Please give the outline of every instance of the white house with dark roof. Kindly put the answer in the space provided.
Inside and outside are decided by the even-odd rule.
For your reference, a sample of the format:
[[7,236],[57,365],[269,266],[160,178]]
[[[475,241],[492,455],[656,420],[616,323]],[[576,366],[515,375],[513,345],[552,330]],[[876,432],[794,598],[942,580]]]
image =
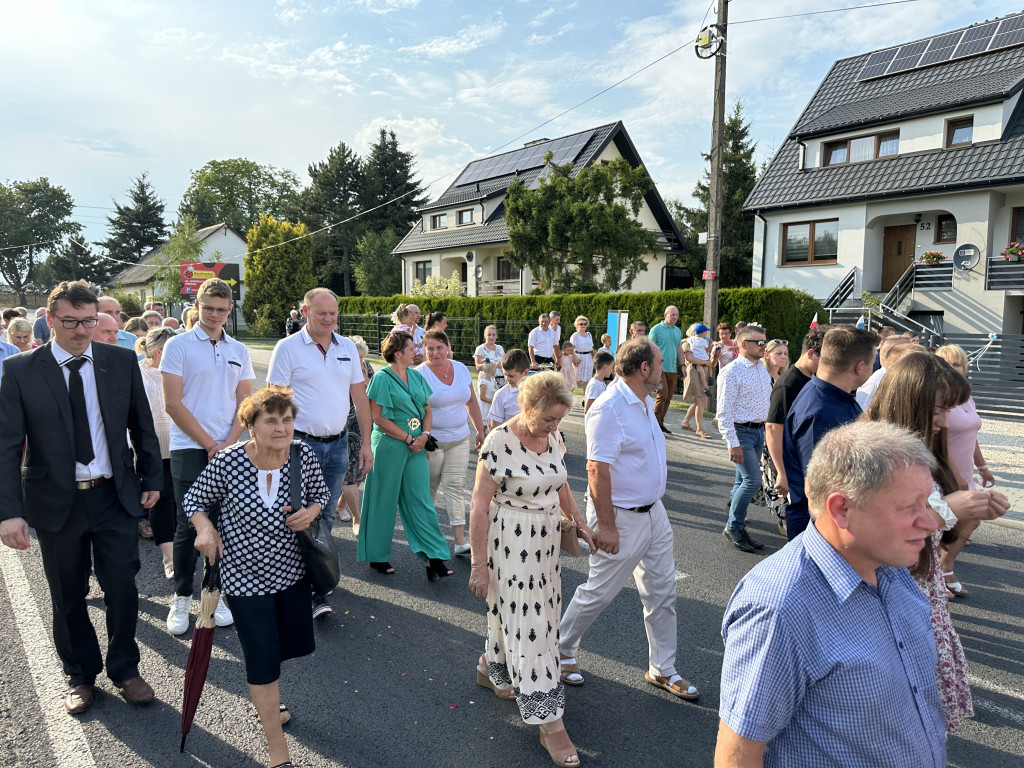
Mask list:
[[[1024,241],[1024,35],[1024,12],[908,43],[835,61],[746,201],[745,209],[756,214],[752,285],[802,288],[830,305],[854,304],[864,290],[881,295],[888,316],[908,328],[930,328],[939,333],[1024,334],[1024,262],[1009,262],[1000,255],[1010,241]],[[947,258],[935,266],[917,263],[925,252],[940,252]]]
[[[417,210],[421,217],[393,252],[403,259],[403,290],[407,290],[417,278],[422,283],[429,275],[448,277],[458,272],[467,295],[524,295],[536,287],[529,270],[518,271],[502,255],[508,243],[504,204],[508,187],[516,177],[533,189],[544,171],[544,156],[551,150],[555,164],[573,163],[573,175],[587,167],[624,156],[634,168],[643,164],[621,121],[561,137],[528,142],[522,148],[472,161],[438,199]],[[662,249],[647,256],[647,269],[639,273],[630,290],[638,292],[691,286],[693,281],[686,271],[674,264],[674,257],[682,253],[680,233],[656,188],[652,188],[637,219],[648,229],[658,233]]]

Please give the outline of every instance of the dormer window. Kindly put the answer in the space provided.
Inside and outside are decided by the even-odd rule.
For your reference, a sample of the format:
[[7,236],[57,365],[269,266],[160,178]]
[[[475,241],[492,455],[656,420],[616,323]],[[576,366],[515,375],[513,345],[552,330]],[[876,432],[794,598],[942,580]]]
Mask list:
[[849,138],[838,141],[825,143],[823,147],[823,165],[827,166],[863,162],[883,157],[889,157],[897,155],[899,151],[899,130],[879,134]]
[[948,121],[946,135],[946,148],[967,146],[971,145],[973,140],[973,116],[957,119]]
[[457,225],[460,226],[474,223],[474,213],[473,209],[465,209],[457,211]]
[[446,214],[439,214],[433,215],[430,219],[431,229],[441,229],[446,228]]

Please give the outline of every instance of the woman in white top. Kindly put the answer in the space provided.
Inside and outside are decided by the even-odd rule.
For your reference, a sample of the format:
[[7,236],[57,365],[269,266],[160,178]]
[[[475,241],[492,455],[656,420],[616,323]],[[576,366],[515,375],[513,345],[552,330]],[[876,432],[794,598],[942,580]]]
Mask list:
[[586,330],[590,322],[586,316],[578,316],[574,324],[576,329],[569,340],[574,346],[580,361],[576,368],[576,379],[580,382],[589,382],[593,375],[593,357],[594,345],[592,335]]
[[158,502],[150,509],[148,514],[154,542],[162,551],[165,577],[170,580],[174,578],[173,558],[173,541],[177,516],[170,466],[169,434],[170,418],[165,409],[161,377],[159,368],[165,343],[175,335],[172,329],[165,327],[151,329],[135,343],[136,352],[144,357],[139,364],[145,389],[149,402],[163,460],[163,485]]
[[466,365],[449,359],[450,343],[445,332],[434,329],[424,335],[424,345],[427,361],[416,368],[426,380],[432,391],[428,400],[433,417],[431,435],[437,442],[436,449],[428,452],[431,492],[436,497],[438,489],[442,489],[455,543],[454,555],[467,554],[471,549],[465,538],[466,498],[465,480],[468,468],[470,445],[470,432],[467,422],[467,412],[476,430],[474,450],[479,449],[486,435],[478,402],[472,387],[472,380]]
[[492,362],[496,363],[495,390],[499,389],[505,384],[501,366],[501,362],[505,352],[502,346],[496,343],[497,335],[497,330],[495,326],[489,324],[484,331],[485,343],[478,346],[474,353],[475,368],[480,371],[483,363]]

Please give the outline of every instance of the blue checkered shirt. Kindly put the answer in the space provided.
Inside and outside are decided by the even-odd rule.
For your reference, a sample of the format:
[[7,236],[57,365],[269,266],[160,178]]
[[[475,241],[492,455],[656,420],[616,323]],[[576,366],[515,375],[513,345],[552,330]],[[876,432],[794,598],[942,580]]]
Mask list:
[[738,585],[725,612],[722,631],[725,647],[721,684],[720,716],[736,734],[756,742],[767,742],[764,766],[815,768],[819,766],[858,767],[942,768],[946,765],[944,720],[936,683],[936,652],[928,601],[905,568],[878,568],[877,588],[866,583],[813,526],[751,570]]

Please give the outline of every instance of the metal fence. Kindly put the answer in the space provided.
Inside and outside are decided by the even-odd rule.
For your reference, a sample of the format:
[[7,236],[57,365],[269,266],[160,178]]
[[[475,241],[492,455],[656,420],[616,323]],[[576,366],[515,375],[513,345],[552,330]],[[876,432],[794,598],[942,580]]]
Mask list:
[[987,350],[982,351],[989,343],[988,335],[981,334],[963,334],[947,333],[944,338],[945,343],[958,344],[970,355],[977,353],[976,360],[972,360],[967,373],[972,385],[972,393],[979,412],[985,415],[1000,417],[1024,417],[1024,335],[998,335]]

